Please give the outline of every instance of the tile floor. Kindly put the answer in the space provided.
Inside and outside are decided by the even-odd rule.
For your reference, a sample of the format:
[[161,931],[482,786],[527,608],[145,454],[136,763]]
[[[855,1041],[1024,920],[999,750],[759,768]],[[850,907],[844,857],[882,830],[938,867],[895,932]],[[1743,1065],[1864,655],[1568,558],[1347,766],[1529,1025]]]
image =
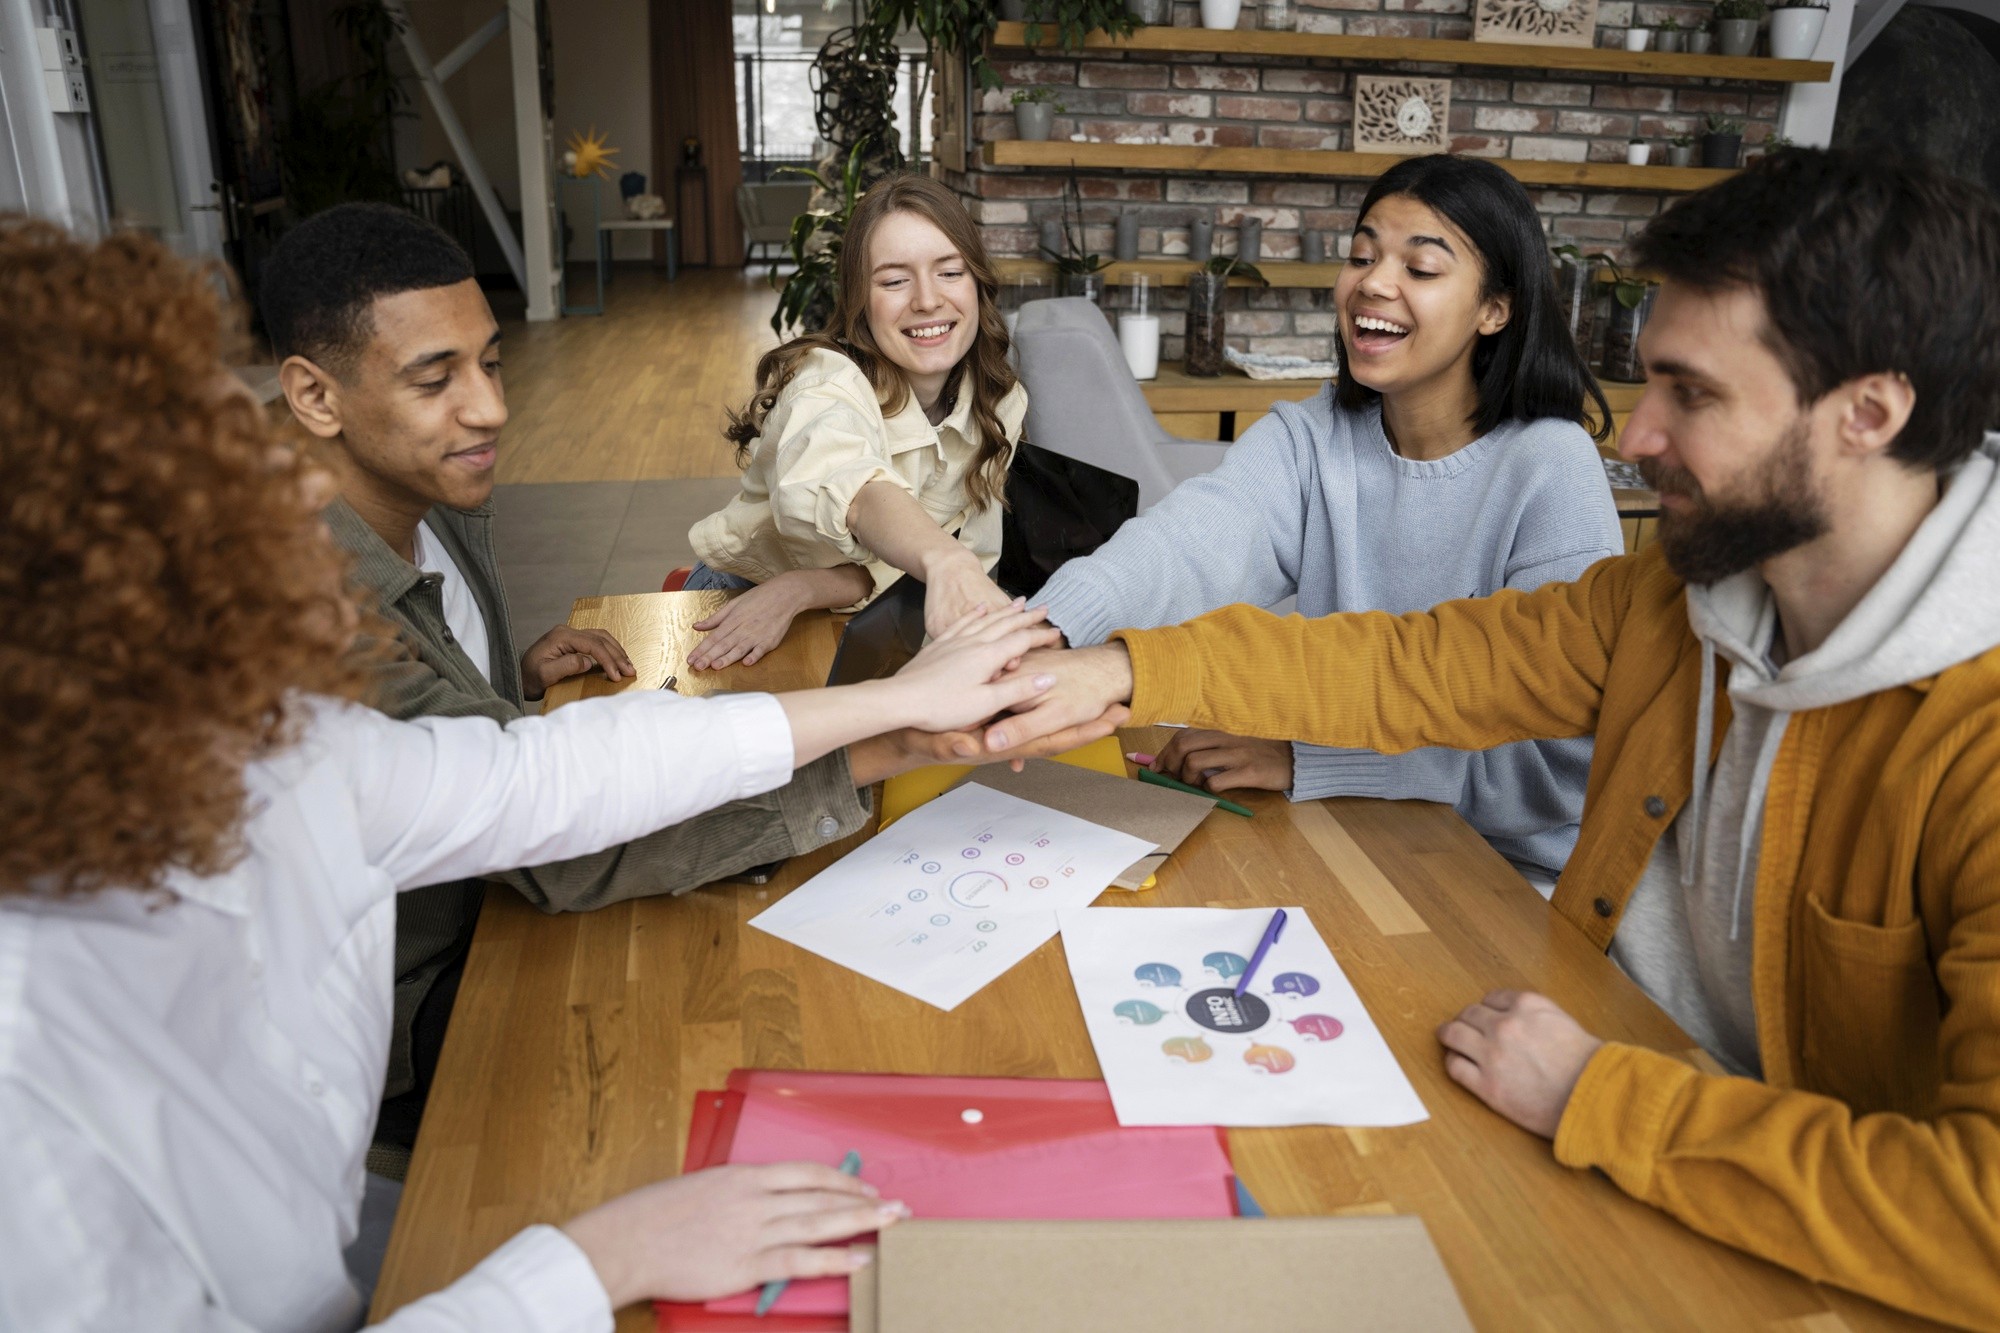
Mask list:
[[694,561],[686,536],[692,524],[724,505],[738,490],[735,477],[627,482],[584,482],[501,485],[495,488],[495,541],[516,634],[523,647],[555,624],[567,620],[572,602],[580,596],[658,591],[668,570]]

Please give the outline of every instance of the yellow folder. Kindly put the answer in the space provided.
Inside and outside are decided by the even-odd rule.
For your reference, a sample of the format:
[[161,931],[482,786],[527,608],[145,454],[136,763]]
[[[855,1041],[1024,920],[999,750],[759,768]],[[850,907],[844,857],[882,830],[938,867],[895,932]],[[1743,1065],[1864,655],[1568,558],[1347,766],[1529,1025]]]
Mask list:
[[[886,780],[883,788],[879,826],[884,829],[903,815],[939,796],[977,767],[973,765],[934,765],[913,770]],[[1128,776],[1119,738],[1114,734],[1053,758],[1054,761],[1123,778]]]

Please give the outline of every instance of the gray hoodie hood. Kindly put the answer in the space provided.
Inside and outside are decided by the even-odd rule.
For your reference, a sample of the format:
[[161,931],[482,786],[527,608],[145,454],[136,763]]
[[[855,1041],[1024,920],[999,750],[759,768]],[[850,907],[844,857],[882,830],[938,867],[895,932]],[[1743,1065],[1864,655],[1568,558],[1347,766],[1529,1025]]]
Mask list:
[[1764,731],[1750,778],[1734,893],[1738,917],[1755,839],[1746,833],[1759,827],[1769,778],[1790,714],[1837,704],[1921,680],[2000,645],[2000,433],[1989,433],[1978,450],[1949,479],[1937,505],[1921,524],[1892,566],[1818,648],[1774,670],[1768,657],[1777,622],[1774,600],[1760,573],[1753,569],[1708,586],[1690,585],[1686,591],[1690,625],[1702,644],[1702,680],[1693,768],[1692,814],[1695,842],[1682,863],[1683,883],[1690,883],[1698,865],[1700,831],[1708,824],[1709,760],[1713,747],[1716,656],[1730,662],[1729,694],[1739,717],[1754,709],[1773,715]]

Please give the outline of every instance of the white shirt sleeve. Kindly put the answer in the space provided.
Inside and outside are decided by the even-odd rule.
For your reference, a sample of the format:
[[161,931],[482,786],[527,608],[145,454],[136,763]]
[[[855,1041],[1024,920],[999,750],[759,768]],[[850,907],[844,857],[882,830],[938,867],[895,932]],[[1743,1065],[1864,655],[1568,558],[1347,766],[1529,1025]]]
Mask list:
[[[0,1081],[0,1129],[9,1148],[0,1155],[0,1194],[23,1205],[0,1208],[0,1329],[124,1330],[134,1326],[213,1333],[251,1333],[248,1323],[212,1302],[201,1274],[125,1180],[77,1129],[16,1085]],[[523,1231],[450,1286],[397,1312],[380,1327],[409,1333],[611,1333],[613,1316],[605,1290],[583,1252],[556,1227],[536,1226]]]
[[600,850],[685,820],[723,803],[768,792],[790,780],[795,761],[790,722],[775,697],[758,693],[696,700],[668,692],[642,691],[582,702],[502,726],[483,718],[424,719],[400,723],[359,705],[342,708],[320,728],[342,752],[368,860],[403,889],[550,862]]

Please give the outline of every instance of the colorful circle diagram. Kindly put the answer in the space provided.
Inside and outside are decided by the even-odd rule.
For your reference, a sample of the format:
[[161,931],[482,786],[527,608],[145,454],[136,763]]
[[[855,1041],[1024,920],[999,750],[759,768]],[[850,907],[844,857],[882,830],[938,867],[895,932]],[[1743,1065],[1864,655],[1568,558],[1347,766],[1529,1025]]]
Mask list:
[[1272,982],[1272,988],[1276,993],[1308,997],[1318,992],[1321,988],[1318,980],[1310,975],[1300,972],[1286,972],[1277,975]]
[[1039,890],[1046,889],[1049,885],[1049,881],[1046,877],[1040,876],[1034,876],[1029,881],[1029,887]]
[[1309,1014],[1289,1021],[1296,1031],[1306,1039],[1316,1041],[1331,1041],[1339,1037],[1344,1030],[1344,1025],[1336,1018],[1323,1014]]
[[964,859],[977,859],[981,854],[979,848],[969,847],[964,849],[961,854]]
[[1296,1059],[1283,1048],[1266,1044],[1253,1044],[1244,1054],[1244,1061],[1254,1069],[1273,1074],[1281,1074],[1295,1068]]
[[1135,969],[1134,976],[1142,985],[1158,988],[1179,988],[1182,978],[1181,972],[1176,968],[1168,964],[1155,962],[1143,964]]
[[960,906],[971,909],[983,909],[990,905],[991,900],[1008,890],[1007,880],[989,871],[968,871],[955,877],[947,886],[947,895]]
[[1125,1000],[1114,1006],[1113,1012],[1122,1021],[1132,1024],[1148,1026],[1157,1023],[1166,1016],[1166,1011],[1151,1003],[1143,1000]]
[[1018,866],[1024,864],[1025,856],[1019,853],[1008,853],[1005,858],[1006,863],[1011,866]]
[[1243,974],[1248,967],[1247,960],[1241,955],[1223,950],[1207,954],[1202,960],[1204,968],[1223,980],[1230,980]]
[[1270,1006],[1261,998],[1248,992],[1239,996],[1230,988],[1214,988],[1198,992],[1189,998],[1185,1006],[1186,1014],[1204,1028],[1223,1033],[1250,1033],[1262,1028],[1271,1018]]
[[1213,1050],[1201,1037],[1175,1036],[1162,1043],[1161,1049],[1169,1058],[1187,1064],[1196,1064],[1209,1060],[1214,1054]]

